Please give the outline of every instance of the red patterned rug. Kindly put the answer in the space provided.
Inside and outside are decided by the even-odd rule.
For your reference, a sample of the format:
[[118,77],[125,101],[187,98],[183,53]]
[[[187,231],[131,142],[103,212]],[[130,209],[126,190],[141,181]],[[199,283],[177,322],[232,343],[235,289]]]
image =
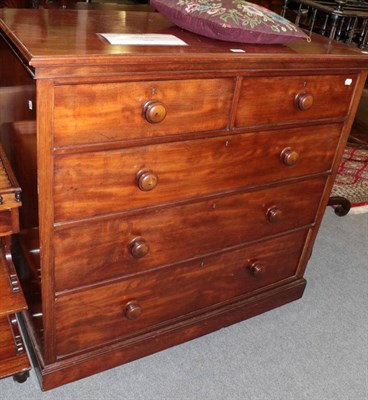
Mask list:
[[331,196],[339,196],[347,198],[351,202],[352,206],[350,213],[361,213],[368,212],[368,149],[347,146],[344,151],[343,155],[332,191]]

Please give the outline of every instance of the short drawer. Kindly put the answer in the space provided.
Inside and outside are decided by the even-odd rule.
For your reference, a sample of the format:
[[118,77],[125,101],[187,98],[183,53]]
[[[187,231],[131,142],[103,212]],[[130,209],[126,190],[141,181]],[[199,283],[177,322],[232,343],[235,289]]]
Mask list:
[[253,192],[239,194],[178,206],[159,209],[125,217],[108,219],[57,230],[54,234],[55,266],[56,291],[60,291],[125,275],[130,275],[198,257],[202,257],[218,250],[227,248],[313,223],[325,183],[324,176],[314,179]]
[[306,235],[306,230],[235,251],[184,264],[168,269],[164,269],[137,277],[94,289],[56,298],[56,338],[57,354],[61,356],[99,345],[105,342],[129,337],[148,331],[194,312],[200,312],[204,309],[236,298],[260,288],[281,282],[295,274]]
[[153,137],[211,130],[225,130],[228,125],[235,82],[233,78],[203,79],[158,81],[73,85],[55,86],[54,133],[54,143],[56,147],[127,140],[148,137]]
[[347,115],[357,79],[357,75],[347,74],[348,75],[308,76],[292,76],[272,77],[244,78],[242,85],[235,122],[236,127],[240,127],[310,120],[343,117]]
[[328,171],[331,166],[341,129],[339,124],[261,132],[238,135],[145,146],[120,150],[78,154],[63,155],[55,157],[55,220],[60,221],[75,220],[106,213],[144,207],[216,193],[248,186],[253,186],[274,181]]

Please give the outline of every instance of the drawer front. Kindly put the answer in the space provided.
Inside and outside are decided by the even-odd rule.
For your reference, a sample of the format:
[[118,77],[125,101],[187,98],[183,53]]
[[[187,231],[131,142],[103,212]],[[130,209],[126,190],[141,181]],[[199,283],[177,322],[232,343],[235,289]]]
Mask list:
[[10,235],[16,233],[18,233],[19,229],[19,225],[18,210],[17,208],[13,209],[9,209],[1,210],[0,213],[0,237]]
[[0,212],[0,236],[3,236],[8,235],[13,233],[13,228],[12,211],[10,210],[4,210]]
[[300,76],[266,77],[243,79],[235,122],[235,127],[240,127],[308,120],[313,120],[337,117],[345,117],[348,112],[350,103],[354,90],[357,77],[351,74],[347,75],[315,76]]
[[231,78],[222,79],[204,79],[115,83],[102,84],[70,85],[55,87],[55,109],[54,126],[55,146],[60,147],[81,144],[117,141],[148,137],[155,137],[190,132],[227,129],[228,124],[235,81]]
[[[59,291],[120,276],[132,274],[206,255],[219,250],[313,223],[315,215],[325,183],[325,177],[310,180],[253,192],[240,194],[179,206],[149,211],[140,214],[118,218],[61,229],[55,232],[55,270],[56,290]],[[278,209],[280,219],[276,222]]]
[[341,128],[339,124],[310,127],[306,129],[297,128],[278,131],[271,131],[216,138],[146,146],[121,150],[59,156],[55,160],[55,220],[60,221],[74,220],[105,213],[143,207],[206,195],[213,193],[326,171],[330,169]]
[[300,255],[307,232],[303,231],[235,251],[207,258],[199,262],[192,262],[168,269],[164,269],[110,285],[57,298],[56,303],[56,342],[58,355],[64,355],[98,345],[108,341],[139,334],[156,326],[198,310],[224,302],[295,275]]

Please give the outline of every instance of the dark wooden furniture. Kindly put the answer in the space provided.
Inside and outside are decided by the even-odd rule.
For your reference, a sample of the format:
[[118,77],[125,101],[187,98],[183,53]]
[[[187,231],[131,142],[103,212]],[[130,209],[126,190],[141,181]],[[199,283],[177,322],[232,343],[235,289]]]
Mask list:
[[23,341],[20,331],[16,314],[27,307],[16,271],[12,260],[11,251],[11,235],[19,232],[18,215],[18,208],[21,204],[20,193],[21,191],[15,178],[1,145],[0,146],[0,378],[12,376],[19,382],[24,382],[29,375],[30,365]]
[[355,43],[362,49],[368,49],[368,3],[364,0],[285,0],[282,11],[282,15],[287,17],[292,20],[291,14],[291,10],[294,10],[295,16],[295,24],[329,37],[332,40],[343,40],[348,44]]
[[[46,390],[184,342],[300,298],[305,288],[304,274],[367,75],[367,61],[359,52],[316,35],[310,44],[302,40],[285,46],[246,45],[214,41],[178,29],[158,13],[57,10],[5,10],[0,13],[1,45],[1,88],[6,118],[1,121],[1,136],[23,191],[17,264],[29,305],[25,321],[43,387]],[[189,46],[114,46],[99,37],[98,32],[175,34]]]

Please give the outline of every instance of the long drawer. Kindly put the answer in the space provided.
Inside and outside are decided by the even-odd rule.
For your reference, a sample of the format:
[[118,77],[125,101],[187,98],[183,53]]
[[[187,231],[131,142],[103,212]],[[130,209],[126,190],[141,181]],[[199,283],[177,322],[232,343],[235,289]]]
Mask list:
[[208,254],[223,249],[313,223],[315,215],[325,183],[325,176],[313,179],[252,192],[220,197],[181,206],[162,208],[124,217],[107,219],[56,230],[54,237],[56,290],[60,291],[120,276],[129,275]]
[[228,127],[235,83],[234,78],[223,78],[219,79],[204,79],[157,81],[75,85],[56,86],[55,91],[54,143],[56,147],[134,139],[148,137],[153,137],[211,130],[223,130]]
[[158,325],[189,314],[229,300],[275,283],[281,284],[283,280],[295,275],[300,255],[307,232],[305,230],[270,241],[266,241],[250,247],[216,256],[209,257],[197,262],[191,262],[105,286],[56,298],[56,348],[59,356],[75,352],[113,340],[136,335],[145,331],[154,329]]
[[342,126],[335,124],[303,128],[298,128],[221,137],[203,140],[191,140],[182,142],[153,145],[119,150],[59,156],[55,158],[55,220],[60,221],[74,220],[101,214],[187,199],[242,187],[257,185],[275,181],[327,171],[330,169]]
[[306,76],[255,77],[243,79],[235,122],[235,127],[241,127],[268,124],[283,123],[341,117],[345,117],[347,115],[357,79],[357,75],[351,74],[346,75]]

